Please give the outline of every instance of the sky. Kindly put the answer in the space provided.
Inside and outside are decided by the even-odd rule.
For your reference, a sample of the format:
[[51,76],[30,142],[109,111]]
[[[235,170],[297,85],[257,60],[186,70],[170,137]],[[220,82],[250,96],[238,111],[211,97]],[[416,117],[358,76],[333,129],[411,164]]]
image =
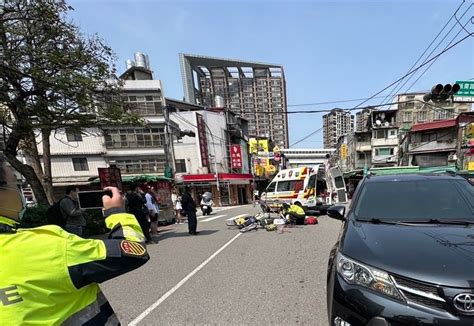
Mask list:
[[[287,85],[288,110],[309,110],[353,107],[361,102],[354,102],[300,106],[294,105],[364,98],[371,96],[404,75],[433,40],[463,1],[459,0],[436,0],[306,1],[296,0],[280,1],[226,1],[96,0],[76,0],[68,2],[74,9],[69,16],[85,35],[99,34],[116,53],[118,73],[125,71],[125,59],[132,59],[136,51],[148,54],[155,78],[163,81],[165,97],[183,99],[183,91],[178,53],[185,53],[283,64]],[[409,91],[424,91],[439,83],[447,83],[474,78],[474,61],[473,36],[441,56]],[[322,126],[322,113],[289,115],[290,145]],[[295,148],[323,148],[322,131],[298,144]],[[466,29],[473,32],[474,26],[470,20],[474,10],[469,0],[460,7],[457,18],[469,9],[460,23],[468,22]],[[440,53],[461,28],[457,24],[433,54]],[[430,52],[456,23],[454,18],[426,54]],[[421,73],[422,69],[401,89],[405,92]],[[380,104],[384,98],[375,98],[367,104]],[[455,40],[468,35],[463,30]],[[390,93],[390,89],[381,95]]]

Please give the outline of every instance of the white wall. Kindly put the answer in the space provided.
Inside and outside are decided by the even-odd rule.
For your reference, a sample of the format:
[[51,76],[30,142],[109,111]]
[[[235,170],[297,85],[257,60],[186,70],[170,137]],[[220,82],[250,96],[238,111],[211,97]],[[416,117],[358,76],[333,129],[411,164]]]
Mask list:
[[[58,157],[53,157],[51,161],[52,163],[52,173],[55,178],[74,177],[89,177],[98,176],[98,168],[108,167],[107,163],[103,157],[98,155],[96,156],[88,155],[90,156],[80,156]],[[85,171],[75,171],[72,160],[73,157],[86,157],[88,165],[89,170]]]
[[[224,114],[217,113],[206,111],[195,111],[191,112],[179,112],[170,114],[170,119],[178,124],[181,130],[189,129],[196,133],[196,137],[191,137],[185,136],[180,141],[174,143],[175,160],[184,159],[186,163],[187,174],[198,174],[209,173],[209,171],[202,166],[199,146],[196,116],[196,112],[202,115],[210,131],[206,128],[208,151],[209,155],[216,155],[217,159],[217,170],[220,172],[227,172],[226,150],[225,135],[226,122]],[[210,166],[212,173],[214,170],[214,159],[210,159]],[[214,136],[213,138],[210,133]]]
[[[90,128],[82,136],[82,141],[76,142],[69,142],[64,129],[59,130],[50,136],[50,145],[52,155],[62,155],[66,154],[69,155],[92,154],[104,154],[106,151],[104,144],[104,138],[100,134],[98,129]],[[42,152],[41,135],[37,134],[37,141],[39,153],[41,156]]]

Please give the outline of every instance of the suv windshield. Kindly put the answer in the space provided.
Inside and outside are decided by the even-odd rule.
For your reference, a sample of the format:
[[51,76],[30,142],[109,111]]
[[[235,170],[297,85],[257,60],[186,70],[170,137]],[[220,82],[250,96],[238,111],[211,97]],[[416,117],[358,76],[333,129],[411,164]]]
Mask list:
[[452,220],[461,220],[474,221],[474,188],[466,182],[461,180],[449,180],[445,179],[439,180],[426,179],[422,180],[370,182],[366,183],[362,189],[355,208],[355,214],[357,219],[370,219],[375,218],[381,221],[422,221],[432,219],[436,219],[441,221]]

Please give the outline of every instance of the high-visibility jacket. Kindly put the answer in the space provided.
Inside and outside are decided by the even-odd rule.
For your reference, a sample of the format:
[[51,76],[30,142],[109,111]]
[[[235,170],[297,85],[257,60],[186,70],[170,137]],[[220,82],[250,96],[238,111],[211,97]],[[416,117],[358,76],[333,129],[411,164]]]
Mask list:
[[107,240],[84,239],[69,233],[57,226],[51,225],[28,229],[15,229],[14,222],[0,216],[0,325],[109,325],[120,325],[111,306],[101,292],[97,284],[132,270],[146,263],[149,257],[145,247],[143,232],[133,215],[127,214],[120,210],[114,209],[114,214],[106,218],[106,224],[111,231]]
[[300,215],[304,216],[305,215],[305,211],[304,210],[301,206],[293,204],[291,204],[289,208],[286,212],[286,213],[291,214]]

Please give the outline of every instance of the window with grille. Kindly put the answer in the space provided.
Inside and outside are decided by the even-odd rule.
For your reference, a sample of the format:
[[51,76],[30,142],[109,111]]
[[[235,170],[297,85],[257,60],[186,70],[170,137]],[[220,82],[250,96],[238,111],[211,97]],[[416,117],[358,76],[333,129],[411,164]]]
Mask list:
[[131,174],[150,173],[164,173],[165,161],[164,157],[160,158],[154,159],[140,159],[120,160],[116,160],[115,164],[119,169],[125,173]]
[[67,141],[70,142],[83,142],[82,135],[79,131],[74,131],[70,129],[67,129],[66,132]]
[[89,169],[88,165],[87,158],[72,158],[73,165],[74,169],[74,171],[88,171]]
[[122,97],[124,104],[124,108],[132,112],[137,113],[144,116],[162,116],[163,114],[162,98],[161,95],[148,95],[144,96],[134,96]]
[[452,109],[441,109],[435,112],[435,120],[441,120],[454,118],[454,110]]
[[403,121],[406,122],[411,122],[412,120],[412,112],[410,111],[405,111],[407,112],[403,112]]
[[176,172],[179,173],[186,173],[187,171],[186,167],[186,163],[185,159],[177,159],[175,165],[176,163]]
[[427,121],[427,111],[422,111],[418,112],[418,122],[423,122]]
[[165,139],[164,132],[164,128],[129,128],[125,129],[118,129],[108,130],[105,135],[105,144],[106,148],[136,148],[159,147],[163,146]]

